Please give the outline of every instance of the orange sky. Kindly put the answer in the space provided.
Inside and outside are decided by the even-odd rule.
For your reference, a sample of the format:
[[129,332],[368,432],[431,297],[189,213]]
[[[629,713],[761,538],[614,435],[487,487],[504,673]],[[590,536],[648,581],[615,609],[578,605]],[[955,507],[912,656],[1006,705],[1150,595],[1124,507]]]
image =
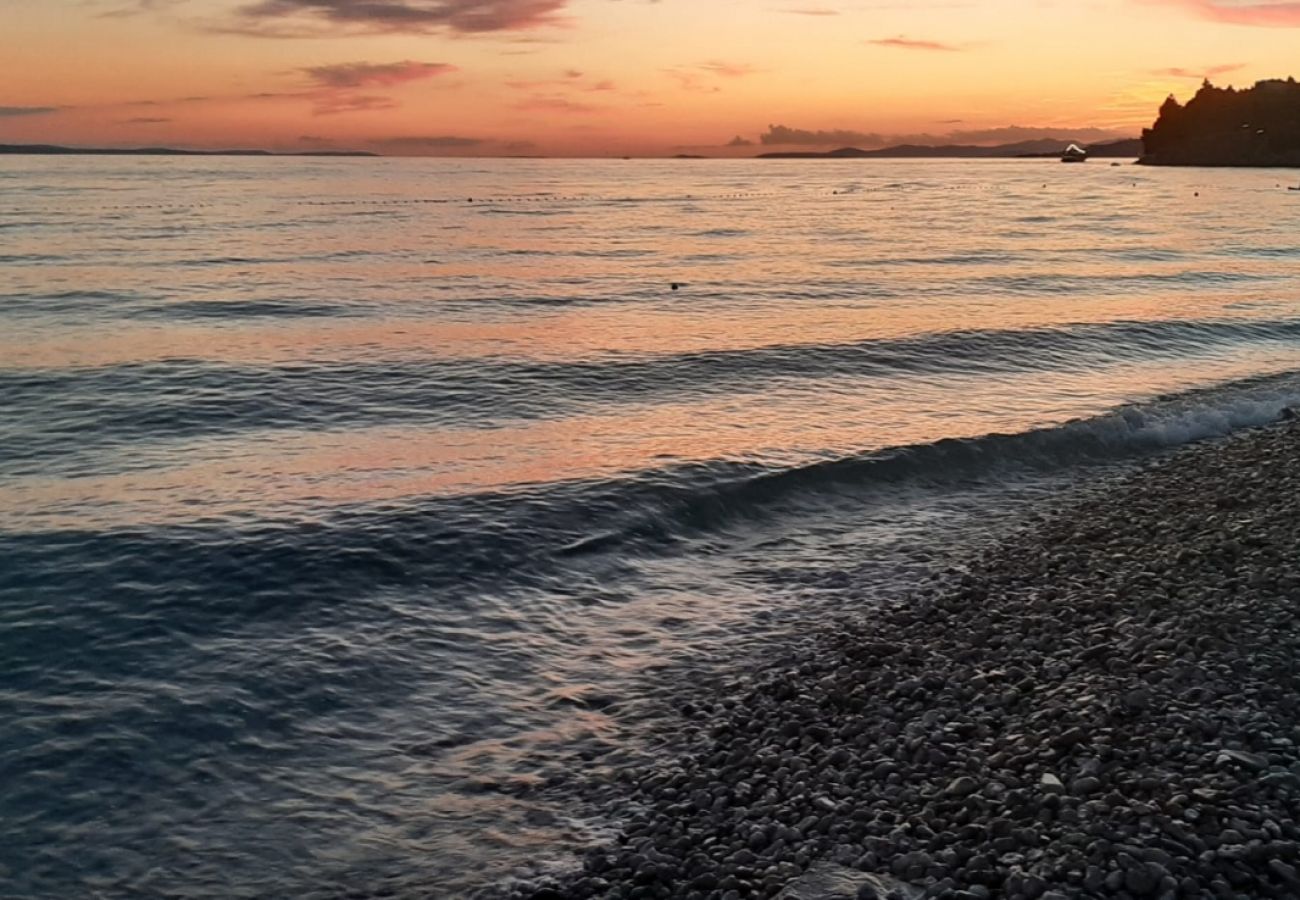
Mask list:
[[1193,0],[488,0],[0,0],[0,143],[51,142],[111,146],[263,147],[284,150],[345,148],[420,155],[670,155],[676,153],[751,155],[764,149],[864,146],[935,135],[974,144],[1045,135],[1090,140],[1104,136],[1087,128],[1135,136],[1169,92],[1185,98],[1208,73],[1217,83],[1247,85],[1260,78],[1299,74],[1300,2]]

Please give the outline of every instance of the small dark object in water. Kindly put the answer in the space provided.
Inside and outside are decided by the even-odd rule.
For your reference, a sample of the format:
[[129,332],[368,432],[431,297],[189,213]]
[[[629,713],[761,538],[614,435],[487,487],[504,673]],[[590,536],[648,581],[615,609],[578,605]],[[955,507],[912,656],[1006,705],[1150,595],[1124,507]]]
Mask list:
[[670,286],[672,291],[678,291],[682,284],[676,282],[672,282]]

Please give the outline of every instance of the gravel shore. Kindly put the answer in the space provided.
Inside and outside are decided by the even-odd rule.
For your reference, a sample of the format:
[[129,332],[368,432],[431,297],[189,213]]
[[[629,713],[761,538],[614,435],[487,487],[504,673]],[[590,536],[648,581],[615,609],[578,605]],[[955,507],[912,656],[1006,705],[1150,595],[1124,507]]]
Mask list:
[[683,693],[650,765],[622,769],[616,781],[587,790],[625,828],[615,843],[589,851],[581,872],[560,883],[528,888],[532,898],[942,897],[947,898],[1300,898],[1300,425],[1289,422],[1186,449],[1063,504],[911,601],[827,625],[783,653],[771,653],[723,691]]

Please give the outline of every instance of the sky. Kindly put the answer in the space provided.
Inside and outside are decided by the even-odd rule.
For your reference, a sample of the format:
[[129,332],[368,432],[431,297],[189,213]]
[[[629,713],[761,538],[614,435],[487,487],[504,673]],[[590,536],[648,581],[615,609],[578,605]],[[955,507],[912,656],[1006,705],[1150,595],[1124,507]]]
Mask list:
[[1215,0],[429,0],[0,0],[0,143],[303,150],[352,149],[398,155],[745,156],[768,150],[880,146],[904,141],[990,144],[1046,136],[1085,141],[1137,135],[1166,96],[1190,97],[1205,76],[1221,85],[1247,86],[1262,78],[1300,75],[1300,2]]

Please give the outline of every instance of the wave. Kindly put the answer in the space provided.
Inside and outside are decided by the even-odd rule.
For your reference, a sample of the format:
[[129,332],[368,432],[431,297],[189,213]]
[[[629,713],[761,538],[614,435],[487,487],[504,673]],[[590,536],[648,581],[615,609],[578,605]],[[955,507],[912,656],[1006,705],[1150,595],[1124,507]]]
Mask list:
[[668,537],[683,531],[712,530],[738,517],[754,514],[786,501],[833,496],[836,500],[879,490],[944,488],[979,480],[1002,480],[1127,459],[1277,421],[1285,411],[1300,404],[1300,375],[1299,371],[1238,381],[1230,385],[1198,389],[1116,409],[1109,414],[1016,433],[991,433],[972,438],[953,438],[777,469],[745,466],[727,467],[706,483],[665,490],[655,505],[660,512],[622,528],[588,535],[561,548],[562,554],[581,554],[645,536]]
[[147,297],[140,294],[100,289],[85,289],[34,293],[0,294],[0,315],[42,318],[71,313],[82,315],[101,313],[105,311],[116,313],[133,303],[143,300],[160,300],[160,297]]
[[306,301],[280,300],[216,300],[206,301],[196,300],[192,301],[171,301],[137,309],[125,314],[130,318],[195,319],[222,319],[276,317],[303,318],[353,316],[362,315],[361,311],[354,306]]
[[70,257],[64,255],[40,253],[33,253],[29,254],[0,254],[0,264],[12,265],[25,264],[58,263],[70,261]]
[[1182,291],[1213,289],[1228,285],[1269,282],[1285,278],[1285,274],[1238,271],[1204,270],[1184,270],[1170,273],[1109,274],[1090,276],[1053,273],[981,276],[970,279],[970,285],[980,293],[1001,292],[1039,297],[1053,295],[1091,293],[1103,290],[1109,293],[1148,293],[1154,289],[1175,287]]
[[[790,345],[565,362],[530,362],[506,359],[437,360],[372,363],[327,363],[269,367],[239,366],[184,359],[156,363],[70,369],[0,371],[0,394],[6,397],[0,456],[11,462],[86,454],[100,447],[156,438],[172,439],[264,429],[351,429],[401,423],[496,428],[501,421],[553,418],[602,408],[751,393],[773,383],[787,388],[801,380],[853,378],[862,381],[958,375],[982,378],[1077,369],[1211,352],[1230,346],[1296,342],[1300,337],[1300,318],[1266,320],[1130,321],[1046,329],[950,331],[902,338],[837,344]],[[336,314],[337,310],[243,309],[243,315]]]
[[[307,605],[354,604],[394,588],[418,588],[445,604],[473,604],[483,591],[549,590],[562,592],[608,579],[611,567],[758,519],[776,516],[832,515],[848,503],[855,511],[903,492],[953,492],[1125,460],[1277,419],[1284,409],[1300,403],[1300,371],[1166,397],[1050,427],[906,446],[786,467],[726,461],[627,472],[617,478],[559,483],[458,497],[424,497],[389,505],[340,509],[319,520],[220,525],[0,534],[0,553],[8,563],[0,575],[0,619],[14,620],[35,609],[59,609],[56,598],[77,597],[67,615],[117,621],[128,629],[183,608],[189,628],[203,632],[236,621],[278,619]],[[41,615],[49,634],[32,634],[11,664],[20,672],[76,648],[75,636],[58,630],[58,615]]]

